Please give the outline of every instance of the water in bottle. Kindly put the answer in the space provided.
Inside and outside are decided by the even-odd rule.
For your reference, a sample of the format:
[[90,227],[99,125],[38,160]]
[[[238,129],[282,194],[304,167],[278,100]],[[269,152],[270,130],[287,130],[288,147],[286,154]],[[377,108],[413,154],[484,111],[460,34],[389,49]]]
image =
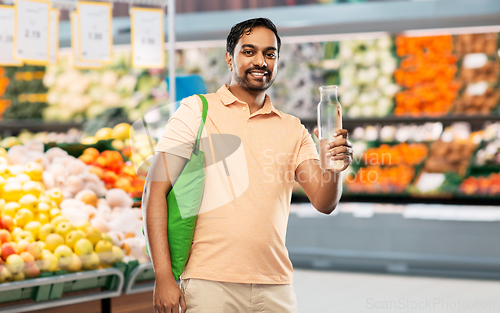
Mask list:
[[326,157],[326,153],[329,151],[326,147],[330,142],[334,141],[333,135],[337,130],[342,129],[342,109],[337,97],[337,93],[338,87],[333,85],[331,86],[323,86],[319,88],[321,99],[318,105],[318,115],[319,147],[320,165],[322,169],[328,169],[336,171],[340,171],[344,169],[344,160],[332,160],[331,157]]

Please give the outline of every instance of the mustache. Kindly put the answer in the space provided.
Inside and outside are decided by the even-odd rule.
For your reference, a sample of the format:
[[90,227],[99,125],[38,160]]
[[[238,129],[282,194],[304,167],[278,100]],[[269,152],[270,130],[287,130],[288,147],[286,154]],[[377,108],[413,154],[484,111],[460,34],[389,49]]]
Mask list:
[[252,71],[256,70],[261,71],[265,71],[265,74],[270,74],[270,71],[266,68],[268,67],[262,66],[264,67],[254,67],[250,69],[247,69],[245,72],[245,74],[249,74]]

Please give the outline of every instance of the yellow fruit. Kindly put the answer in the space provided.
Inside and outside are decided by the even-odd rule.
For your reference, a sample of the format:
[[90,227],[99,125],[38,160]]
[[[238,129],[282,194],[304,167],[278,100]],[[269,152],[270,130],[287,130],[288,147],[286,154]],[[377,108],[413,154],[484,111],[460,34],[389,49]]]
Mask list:
[[37,210],[38,206],[38,198],[31,194],[27,194],[22,197],[21,198],[18,202],[21,207],[21,208],[25,208],[30,210],[30,211],[34,212]]
[[2,176],[1,177],[2,173],[0,171],[0,195],[3,189],[3,187],[6,183],[6,179]]
[[59,205],[62,201],[64,198],[61,189],[57,188],[51,188],[45,192],[45,195],[55,202]]
[[60,209],[56,208],[52,208],[49,212],[49,217],[51,220],[58,216],[62,214]]
[[29,181],[24,183],[22,188],[25,195],[30,194],[38,198],[41,194],[42,193],[42,189],[39,183],[34,181]]
[[57,257],[49,251],[45,249],[44,248],[41,259],[40,266],[39,266],[41,271],[56,271],[58,268],[58,263],[59,261]]
[[62,236],[58,234],[54,233],[52,233],[48,235],[45,240],[46,244],[46,247],[49,251],[54,252],[54,251],[58,246],[66,244]]
[[102,235],[100,231],[96,228],[92,226],[88,226],[85,230],[86,236],[87,239],[94,245],[99,241],[102,239]]
[[78,230],[83,231],[85,235],[85,229],[90,226],[92,225],[87,221],[81,221],[74,224],[74,227]]
[[113,130],[112,129],[108,127],[105,127],[98,130],[95,135],[95,139],[98,140],[107,140],[112,138],[112,134]]
[[60,221],[56,227],[56,232],[62,236],[64,238],[66,238],[67,234],[71,231],[75,229],[74,228],[68,221]]
[[41,242],[45,241],[48,235],[51,234],[56,233],[56,231],[55,226],[49,223],[46,223],[41,226],[39,230],[39,238],[41,241]]
[[45,213],[38,213],[40,214],[36,215],[35,220],[38,221],[43,225],[49,223],[50,223],[50,221],[48,217]]
[[20,145],[22,143],[17,139],[19,138],[15,137],[11,136],[12,137],[7,137],[3,139],[0,143],[1,146],[5,148],[11,148],[11,147],[16,145]]
[[98,254],[101,263],[112,263],[113,258],[113,254],[112,250],[113,246],[111,242],[104,240],[99,240],[95,245],[94,251]]
[[97,142],[96,138],[92,137],[88,137],[82,140],[82,144],[88,145],[95,144]]
[[2,211],[2,217],[6,215],[11,216],[9,217],[15,218],[16,212],[22,207],[16,202],[9,202],[5,204]]
[[23,184],[27,182],[31,181],[31,179],[27,174],[23,173],[20,173],[15,176],[15,177],[17,181]]
[[2,198],[9,202],[12,201],[17,201],[22,197],[23,193],[22,188],[22,184],[19,182],[15,181],[13,182],[8,182],[4,185],[2,194]]
[[113,148],[119,151],[123,150],[125,147],[124,142],[122,140],[118,140],[116,139],[112,141],[111,144]]
[[114,139],[123,140],[128,139],[131,131],[133,135],[133,128],[131,128],[131,125],[127,123],[120,123],[115,126],[112,131],[112,134],[111,134]]
[[51,224],[53,224],[57,229],[58,224],[60,224],[62,222],[68,222],[67,218],[63,215],[61,215],[63,214],[59,215],[55,217],[51,220]]
[[5,157],[7,156],[7,152],[4,148],[0,147],[0,157]]
[[33,212],[28,209],[24,208],[22,208],[17,211],[15,216],[16,224],[17,226],[22,228],[28,223],[32,221],[34,221],[34,216]]
[[42,213],[46,215],[47,217],[50,214],[51,206],[50,206],[45,202],[41,202],[41,200],[38,204],[38,213]]
[[31,221],[24,226],[24,230],[31,232],[35,240],[38,240],[39,236],[39,231],[42,225],[43,224],[39,221]]
[[85,234],[81,231],[77,230],[71,230],[66,236],[66,245],[72,249],[74,248],[76,242],[81,239],[85,238]]
[[43,169],[42,165],[36,162],[31,162],[25,165],[24,173],[25,173],[34,181],[41,181],[42,179]]
[[11,233],[13,237],[17,236],[19,233],[23,231],[23,229],[19,227],[15,227],[13,231]]

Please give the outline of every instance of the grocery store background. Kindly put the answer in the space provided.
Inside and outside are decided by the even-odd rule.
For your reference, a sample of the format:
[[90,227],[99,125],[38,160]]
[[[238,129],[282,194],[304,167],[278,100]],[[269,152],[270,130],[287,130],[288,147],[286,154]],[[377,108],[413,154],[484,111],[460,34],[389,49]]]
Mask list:
[[[224,58],[226,36],[231,26],[247,18],[268,17],[276,24],[283,41],[279,62],[279,75],[269,92],[276,108],[299,117],[310,131],[314,128],[320,85],[338,85],[345,123],[354,145],[355,161],[344,175],[344,192],[339,206],[331,216],[316,213],[298,185],[294,189],[286,243],[295,269],[294,283],[300,312],[500,312],[500,88],[500,2],[496,0],[433,0],[423,1],[247,0],[119,1],[100,9],[112,12],[109,51],[101,60],[85,60],[81,51],[89,50],[70,16],[85,20],[85,10],[72,0],[54,0],[48,4],[58,10],[56,40],[47,44],[42,60],[34,60],[24,51],[14,51],[23,41],[15,36],[14,18],[8,26],[4,16],[24,18],[20,5],[15,14],[13,1],[0,1],[0,109],[0,239],[2,243],[0,269],[0,312],[66,312],[151,312],[152,268],[144,249],[141,227],[140,198],[152,148],[176,105],[169,104],[195,92],[213,92],[231,79]],[[131,8],[163,9],[165,16],[159,63],[147,66],[134,59],[149,46],[131,42],[132,33],[141,27],[130,20]],[[129,138],[130,123],[140,120],[134,135]],[[45,3],[19,0],[27,8]],[[168,88],[175,76],[175,98]],[[85,237],[92,245],[74,244]],[[169,56],[175,47],[175,59]]]

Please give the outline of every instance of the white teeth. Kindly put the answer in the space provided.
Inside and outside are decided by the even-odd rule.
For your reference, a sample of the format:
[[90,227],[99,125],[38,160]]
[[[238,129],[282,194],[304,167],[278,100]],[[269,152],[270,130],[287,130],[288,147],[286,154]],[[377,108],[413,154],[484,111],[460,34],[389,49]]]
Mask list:
[[266,74],[262,73],[251,73],[252,75],[259,76],[263,76]]

